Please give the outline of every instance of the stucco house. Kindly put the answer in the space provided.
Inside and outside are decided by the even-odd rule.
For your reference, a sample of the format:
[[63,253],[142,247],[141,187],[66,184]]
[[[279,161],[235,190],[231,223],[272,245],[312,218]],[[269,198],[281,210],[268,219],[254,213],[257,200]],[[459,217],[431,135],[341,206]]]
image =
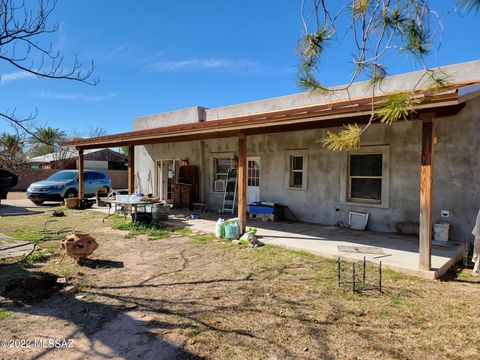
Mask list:
[[[430,268],[432,223],[441,221],[450,223],[450,239],[463,241],[469,237],[480,202],[480,60],[442,67],[441,71],[448,75],[452,85],[440,93],[427,90],[422,71],[388,77],[372,100],[369,82],[354,83],[347,91],[341,90],[332,95],[297,94],[217,108],[194,107],[136,118],[132,132],[89,139],[78,139],[67,144],[82,151],[93,148],[130,145],[130,156],[135,166],[130,169],[130,189],[167,198],[169,190],[165,186],[165,179],[175,176],[175,170],[184,158],[200,168],[199,197],[212,211],[220,208],[224,196],[216,181],[224,179],[227,167],[238,166],[239,173],[238,208],[240,221],[245,222],[245,204],[259,200],[266,200],[288,205],[301,221],[331,225],[340,223],[347,224],[350,211],[369,213],[368,229],[394,233],[399,222],[420,222],[420,268]],[[420,82],[416,95],[421,100],[410,120],[388,125],[374,124],[362,135],[360,148],[343,152],[334,152],[325,148],[320,141],[328,130],[339,130],[344,124],[364,123],[368,120],[372,103],[379,101],[388,94],[412,89]]]

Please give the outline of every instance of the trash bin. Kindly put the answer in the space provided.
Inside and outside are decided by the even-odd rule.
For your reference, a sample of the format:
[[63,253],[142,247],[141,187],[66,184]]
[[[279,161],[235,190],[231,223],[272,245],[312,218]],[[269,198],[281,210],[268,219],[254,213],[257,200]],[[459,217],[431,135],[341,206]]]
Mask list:
[[440,223],[434,223],[433,228],[434,232],[433,236],[435,241],[448,241],[449,237],[449,230],[450,224],[448,223],[444,223],[438,222]]

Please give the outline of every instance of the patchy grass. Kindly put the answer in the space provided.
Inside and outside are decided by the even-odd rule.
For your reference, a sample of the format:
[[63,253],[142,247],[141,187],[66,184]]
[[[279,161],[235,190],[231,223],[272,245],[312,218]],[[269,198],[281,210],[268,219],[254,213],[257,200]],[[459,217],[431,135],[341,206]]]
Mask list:
[[7,318],[13,314],[13,312],[9,310],[4,308],[0,308],[0,320],[6,319]]
[[[49,354],[53,358],[98,357],[103,351],[111,357],[137,358],[139,354],[156,354],[168,344],[175,344],[170,357],[187,358],[304,358],[372,359],[475,358],[480,351],[480,321],[477,316],[479,294],[478,279],[461,270],[441,281],[428,281],[384,269],[384,293],[353,294],[348,288],[337,288],[336,261],[305,252],[268,245],[254,249],[224,241],[215,241],[214,235],[197,233],[188,229],[152,228],[125,222],[122,217],[111,218],[102,224],[103,213],[68,211],[66,216],[49,225],[51,229],[72,226],[95,237],[101,246],[92,256],[91,266],[82,266],[67,258],[60,261],[57,241],[40,242],[31,263],[24,264],[0,262],[0,293],[6,281],[20,279],[34,272],[46,272],[67,278],[79,288],[76,295],[58,295],[28,308],[13,306],[7,299],[0,310],[0,338],[34,338],[37,333],[48,334],[48,338],[63,338],[66,334],[75,333],[75,348]],[[0,219],[1,232],[34,232],[41,228],[48,214]],[[25,349],[8,349],[5,358],[33,358],[41,352],[25,353]],[[40,259],[44,254],[53,254],[48,259]],[[146,241],[146,238],[158,238],[162,241]]]
[[31,265],[32,264],[36,262],[43,262],[47,260],[55,254],[55,253],[50,252],[46,251],[35,251],[35,252],[29,255],[25,256],[22,257],[21,261]]
[[16,229],[16,230],[12,232],[8,232],[5,234],[13,238],[27,240],[37,240],[42,238],[43,234],[39,231],[31,231],[24,229]]
[[[216,240],[216,238],[214,234],[192,234],[191,231],[188,235],[190,238],[198,242],[210,242]],[[227,242],[228,241],[224,242],[227,243]]]
[[125,223],[121,223],[113,226],[114,229],[128,231],[128,233],[124,238],[132,238],[141,235],[147,235],[148,239],[153,240],[165,238],[172,236],[173,232],[163,227],[155,225],[149,225],[142,223],[136,223],[129,222]]

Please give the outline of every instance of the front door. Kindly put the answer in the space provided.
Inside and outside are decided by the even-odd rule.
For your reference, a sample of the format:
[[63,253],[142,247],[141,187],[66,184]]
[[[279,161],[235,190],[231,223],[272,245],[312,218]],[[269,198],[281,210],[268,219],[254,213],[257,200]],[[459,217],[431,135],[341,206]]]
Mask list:
[[260,161],[260,157],[248,157],[247,160],[247,204],[255,202],[260,201],[260,167],[261,162]]

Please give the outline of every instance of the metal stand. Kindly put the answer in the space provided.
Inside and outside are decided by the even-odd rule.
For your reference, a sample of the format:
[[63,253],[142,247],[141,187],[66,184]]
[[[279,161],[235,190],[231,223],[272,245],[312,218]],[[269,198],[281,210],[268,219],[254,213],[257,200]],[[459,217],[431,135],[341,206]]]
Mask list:
[[347,262],[339,257],[337,259],[337,280],[338,286],[346,285],[352,289],[352,292],[356,293],[371,290],[377,290],[382,293],[382,263],[377,264],[369,261],[368,262],[364,256],[363,261],[352,262],[350,267]]

